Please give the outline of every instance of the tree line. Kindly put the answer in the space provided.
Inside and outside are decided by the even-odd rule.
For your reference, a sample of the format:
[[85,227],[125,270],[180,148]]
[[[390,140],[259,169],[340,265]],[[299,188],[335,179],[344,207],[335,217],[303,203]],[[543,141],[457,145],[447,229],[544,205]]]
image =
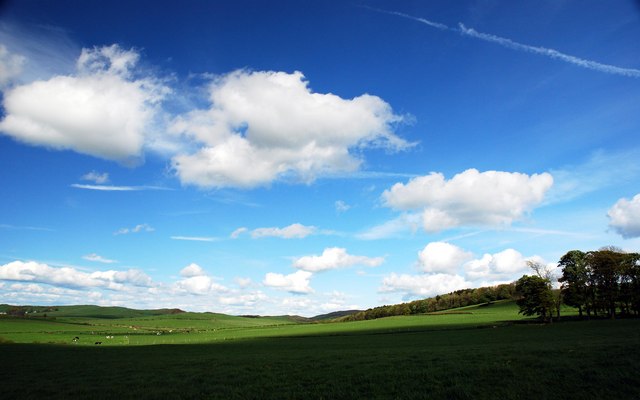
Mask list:
[[640,316],[640,253],[627,253],[615,247],[606,247],[596,251],[583,252],[579,250],[572,250],[563,255],[557,264],[562,270],[562,274],[557,280],[560,285],[560,291],[552,290],[553,276],[538,263],[529,263],[536,275],[525,275],[516,282],[517,302],[523,315],[535,315],[546,321],[552,321],[554,310],[558,319],[560,315],[560,305],[564,304],[577,308],[580,317],[603,317],[614,318],[621,316]]
[[346,316],[339,319],[341,321],[354,321],[374,319],[392,316],[421,314],[441,311],[449,309],[481,304],[488,303],[499,300],[512,299],[515,294],[515,284],[511,283],[488,287],[484,287],[473,289],[464,289],[426,299],[419,300],[393,305],[386,305],[373,308]]
[[[562,271],[561,276],[556,277],[542,264],[535,262],[528,263],[533,272],[533,275],[525,275],[513,283],[473,289],[464,289],[429,298],[393,305],[385,305],[358,312],[338,319],[342,321],[354,321],[374,319],[392,316],[422,314],[502,300],[516,300],[522,314],[529,316],[538,316],[547,323],[560,318],[562,304],[578,309],[579,317],[602,317],[615,318],[621,316],[640,316],[640,253],[628,253],[614,247],[606,247],[596,251],[588,251],[572,250],[563,255],[557,264]],[[553,288],[556,280],[559,284],[559,288]]]

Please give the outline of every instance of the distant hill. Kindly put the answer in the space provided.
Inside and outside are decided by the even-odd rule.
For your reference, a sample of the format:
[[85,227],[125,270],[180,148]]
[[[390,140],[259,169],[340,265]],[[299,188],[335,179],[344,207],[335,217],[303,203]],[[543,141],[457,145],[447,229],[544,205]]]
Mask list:
[[[266,317],[255,315],[229,316],[228,317],[242,320],[241,325],[247,324],[251,319],[260,320],[249,324],[263,325],[269,323],[306,323],[336,321],[349,321],[368,320],[393,316],[423,314],[430,313],[468,306],[495,302],[493,301],[514,299],[515,293],[515,283],[472,289],[464,289],[426,299],[416,300],[411,302],[392,305],[385,305],[365,310],[351,310],[337,311],[308,318],[292,315]],[[16,306],[4,304],[0,304],[0,313],[15,315],[23,315],[35,317],[67,317],[105,319],[132,318],[148,317],[178,314],[184,314],[183,318],[193,318],[197,315],[202,316],[215,313],[188,313],[179,309],[162,309],[140,310],[121,307],[105,307],[93,305],[53,306]]]
[[326,321],[344,317],[361,312],[363,311],[361,310],[346,310],[344,311],[337,311],[325,314],[318,315],[313,317],[309,318],[309,320],[314,321]]
[[23,314],[28,316],[41,317],[77,317],[106,319],[129,318],[176,314],[184,313],[184,311],[179,309],[163,309],[141,310],[133,309],[122,307],[106,307],[94,305],[51,306],[30,306],[32,305],[17,306],[5,304],[0,304],[0,312],[19,314]]

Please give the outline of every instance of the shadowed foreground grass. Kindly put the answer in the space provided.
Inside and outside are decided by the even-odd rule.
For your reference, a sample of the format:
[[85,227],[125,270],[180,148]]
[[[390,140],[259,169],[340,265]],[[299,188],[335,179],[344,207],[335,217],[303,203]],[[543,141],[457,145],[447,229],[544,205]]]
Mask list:
[[640,397],[640,321],[636,320],[567,322],[550,325],[518,324],[509,326],[382,333],[362,332],[348,334],[242,339],[210,344],[100,347],[63,345],[0,344],[0,369],[3,398],[61,399],[66,398],[122,399],[161,398],[204,399],[337,399],[342,398],[397,399],[518,399],[522,398],[567,399],[573,398],[624,399]]

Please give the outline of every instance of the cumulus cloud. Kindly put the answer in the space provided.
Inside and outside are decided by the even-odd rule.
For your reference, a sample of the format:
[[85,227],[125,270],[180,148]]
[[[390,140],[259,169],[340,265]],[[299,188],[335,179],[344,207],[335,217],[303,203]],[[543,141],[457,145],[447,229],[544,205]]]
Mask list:
[[197,276],[202,276],[206,275],[206,272],[198,265],[194,263],[191,264],[185,267],[180,271],[180,275],[187,278]]
[[180,275],[184,278],[174,283],[174,288],[177,292],[198,295],[205,295],[214,292],[225,292],[229,289],[219,284],[202,269],[199,265],[193,263],[181,269]]
[[465,251],[459,247],[445,242],[431,242],[424,247],[418,254],[418,258],[421,269],[425,272],[430,273],[449,273],[454,272],[461,265],[468,260],[472,258],[472,254]]
[[472,225],[484,225],[499,226],[508,225],[521,218],[534,207],[542,202],[545,194],[553,184],[553,177],[547,173],[529,175],[497,171],[480,172],[475,169],[468,169],[447,181],[441,173],[435,173],[411,179],[408,183],[397,183],[383,193],[382,198],[385,205],[398,210],[421,210],[423,227],[428,232],[435,232],[459,226]]
[[490,282],[503,282],[510,281],[525,273],[530,272],[526,261],[542,261],[538,256],[526,258],[519,252],[513,249],[506,249],[502,251],[494,254],[484,254],[481,258],[472,260],[465,264],[464,268],[467,277],[475,281]]
[[281,177],[310,182],[323,175],[357,171],[363,161],[351,152],[354,148],[381,147],[397,150],[406,148],[411,145],[392,132],[392,126],[403,118],[394,114],[390,106],[378,97],[366,94],[352,99],[344,99],[334,94],[313,93],[301,72],[290,73],[267,71],[252,72],[241,70],[218,77],[210,87],[211,108],[204,110],[196,110],[175,119],[170,129],[173,133],[187,135],[200,145],[199,149],[192,153],[183,153],[173,157],[173,167],[182,183],[211,188],[230,187],[248,188],[267,185]]
[[411,296],[429,297],[462,289],[472,287],[472,283],[465,280],[465,278],[459,275],[445,274],[418,275],[400,274],[393,273],[383,279],[381,288],[379,290],[382,292],[398,292],[405,293]]
[[5,280],[48,284],[54,286],[72,288],[101,288],[113,290],[126,290],[128,285],[147,287],[154,285],[151,278],[142,271],[131,269],[124,271],[117,271],[113,270],[103,271],[98,271],[90,273],[83,272],[71,267],[52,267],[48,265],[31,261],[26,262],[20,261],[15,261],[10,263],[0,266],[0,280]]
[[21,74],[23,66],[26,60],[25,56],[11,53],[4,44],[0,44],[0,88],[8,84]]
[[608,212],[608,216],[610,220],[609,226],[624,238],[627,239],[636,237],[640,237],[640,194],[636,194],[631,200],[624,198],[618,200]]
[[312,273],[307,271],[300,270],[290,274],[286,275],[275,273],[267,273],[262,283],[266,286],[293,293],[300,294],[308,294],[313,292],[313,289],[309,286]]
[[542,258],[538,256],[525,257],[519,252],[511,248],[492,254],[487,253],[478,258],[461,248],[445,242],[432,242],[427,245],[418,254],[418,264],[424,274],[420,275],[398,274],[393,273],[383,278],[379,292],[395,292],[404,293],[406,298],[432,296],[451,292],[459,289],[494,285],[512,282],[524,274],[532,273],[527,262],[536,262],[544,265],[551,270],[555,269],[556,264],[546,264]]
[[190,277],[180,280],[175,283],[175,288],[179,291],[184,292],[190,294],[201,295],[205,295],[211,293],[212,291],[225,292],[227,289],[223,286],[215,282],[211,277],[204,275],[200,276],[194,276]]
[[95,253],[91,253],[82,257],[84,259],[90,261],[104,263],[110,264],[108,263],[115,263],[118,261],[105,258]]
[[91,171],[81,177],[82,180],[91,181],[95,183],[100,185],[108,182],[109,180],[109,174],[107,173],[100,173],[95,171]]
[[0,123],[0,131],[20,141],[56,149],[69,149],[81,153],[122,162],[128,162],[141,156],[143,146],[155,114],[157,105],[169,90],[152,78],[135,79],[133,71],[139,56],[134,50],[125,50],[116,45],[83,50],[77,62],[77,73],[73,75],[58,75],[46,80],[40,80],[14,87],[5,92],[3,104],[7,115]]
[[322,271],[348,267],[358,265],[372,267],[380,266],[384,261],[384,257],[372,257],[351,255],[343,248],[334,247],[332,248],[326,248],[320,256],[313,255],[301,257],[293,261],[293,267],[310,272],[318,272]]

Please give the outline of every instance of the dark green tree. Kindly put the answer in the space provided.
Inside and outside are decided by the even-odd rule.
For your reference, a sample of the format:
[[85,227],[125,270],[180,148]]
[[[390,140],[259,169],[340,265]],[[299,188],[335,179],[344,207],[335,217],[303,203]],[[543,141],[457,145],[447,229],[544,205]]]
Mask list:
[[590,315],[589,292],[589,274],[585,258],[586,254],[579,250],[573,250],[566,253],[559,261],[558,265],[562,270],[562,275],[558,280],[561,284],[561,291],[563,295],[563,299],[564,303],[570,306],[578,308],[579,316],[583,317],[583,311],[586,311],[588,316]]
[[616,316],[616,302],[618,301],[620,292],[620,279],[623,269],[626,256],[621,250],[614,248],[604,248],[600,250],[588,252],[586,256],[586,260],[593,272],[593,281],[595,284],[595,308],[604,313],[610,318],[614,319]]
[[623,270],[624,284],[621,288],[621,292],[624,293],[630,304],[627,306],[629,312],[639,316],[640,312],[640,253],[629,253],[626,258]]
[[518,312],[526,316],[539,316],[544,322],[551,321],[554,305],[554,301],[550,281],[539,276],[529,276],[525,275],[516,282],[516,292],[521,296],[516,302],[520,309]]

